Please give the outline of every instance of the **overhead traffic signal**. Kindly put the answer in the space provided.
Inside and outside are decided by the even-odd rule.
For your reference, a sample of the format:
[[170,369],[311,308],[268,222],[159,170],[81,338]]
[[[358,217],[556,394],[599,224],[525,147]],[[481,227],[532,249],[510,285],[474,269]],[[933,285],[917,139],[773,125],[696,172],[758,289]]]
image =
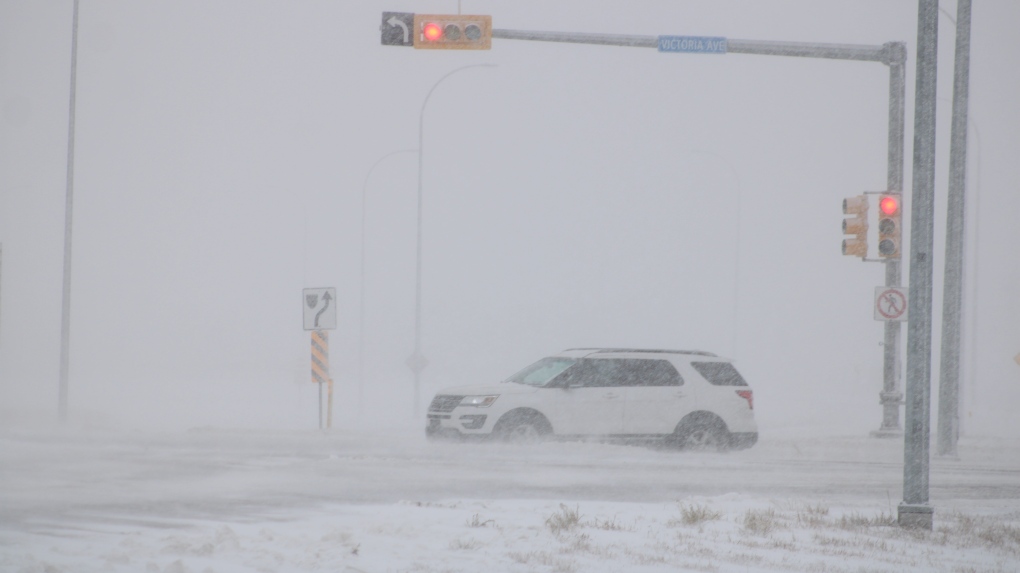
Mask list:
[[866,258],[868,251],[867,238],[868,224],[867,217],[869,206],[867,195],[860,195],[855,197],[846,198],[843,202],[843,213],[856,216],[843,219],[843,235],[853,235],[853,238],[845,238],[842,243],[842,254]]
[[469,49],[486,50],[491,49],[491,41],[492,33],[491,16],[485,15],[428,15],[414,14],[414,33],[413,44],[416,49]]
[[902,209],[900,194],[882,194],[879,199],[878,244],[878,252],[880,257],[889,258],[900,258],[901,227]]

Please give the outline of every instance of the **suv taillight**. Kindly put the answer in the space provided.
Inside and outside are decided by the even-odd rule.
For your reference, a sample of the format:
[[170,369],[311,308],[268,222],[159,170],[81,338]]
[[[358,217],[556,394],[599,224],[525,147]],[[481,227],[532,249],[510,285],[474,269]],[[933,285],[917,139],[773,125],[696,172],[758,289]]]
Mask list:
[[740,397],[745,399],[748,402],[749,408],[753,410],[753,390],[737,390],[736,392]]

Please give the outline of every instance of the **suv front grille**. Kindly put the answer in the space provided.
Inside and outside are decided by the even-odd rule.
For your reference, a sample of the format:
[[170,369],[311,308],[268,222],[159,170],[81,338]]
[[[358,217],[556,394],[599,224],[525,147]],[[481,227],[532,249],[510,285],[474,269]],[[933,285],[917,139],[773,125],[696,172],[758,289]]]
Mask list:
[[429,411],[436,412],[452,412],[460,403],[464,396],[458,395],[436,395],[429,406]]

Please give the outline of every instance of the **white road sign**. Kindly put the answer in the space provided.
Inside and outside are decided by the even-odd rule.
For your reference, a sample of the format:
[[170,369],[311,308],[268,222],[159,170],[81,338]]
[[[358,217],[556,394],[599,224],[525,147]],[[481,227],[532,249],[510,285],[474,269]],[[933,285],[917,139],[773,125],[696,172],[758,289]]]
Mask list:
[[875,293],[874,316],[875,320],[884,321],[903,321],[907,320],[907,292],[905,288],[901,287],[875,287]]
[[337,319],[336,320],[335,287],[309,288],[303,290],[302,302],[304,325],[304,330],[329,330],[336,329]]

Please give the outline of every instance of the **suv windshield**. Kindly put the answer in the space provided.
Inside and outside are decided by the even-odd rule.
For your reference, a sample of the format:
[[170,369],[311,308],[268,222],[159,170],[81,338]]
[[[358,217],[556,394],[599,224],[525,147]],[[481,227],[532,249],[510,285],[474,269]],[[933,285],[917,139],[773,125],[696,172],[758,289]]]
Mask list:
[[549,357],[541,360],[525,368],[504,381],[505,382],[524,384],[532,386],[541,387],[545,386],[554,378],[578,361],[572,358],[556,357]]

